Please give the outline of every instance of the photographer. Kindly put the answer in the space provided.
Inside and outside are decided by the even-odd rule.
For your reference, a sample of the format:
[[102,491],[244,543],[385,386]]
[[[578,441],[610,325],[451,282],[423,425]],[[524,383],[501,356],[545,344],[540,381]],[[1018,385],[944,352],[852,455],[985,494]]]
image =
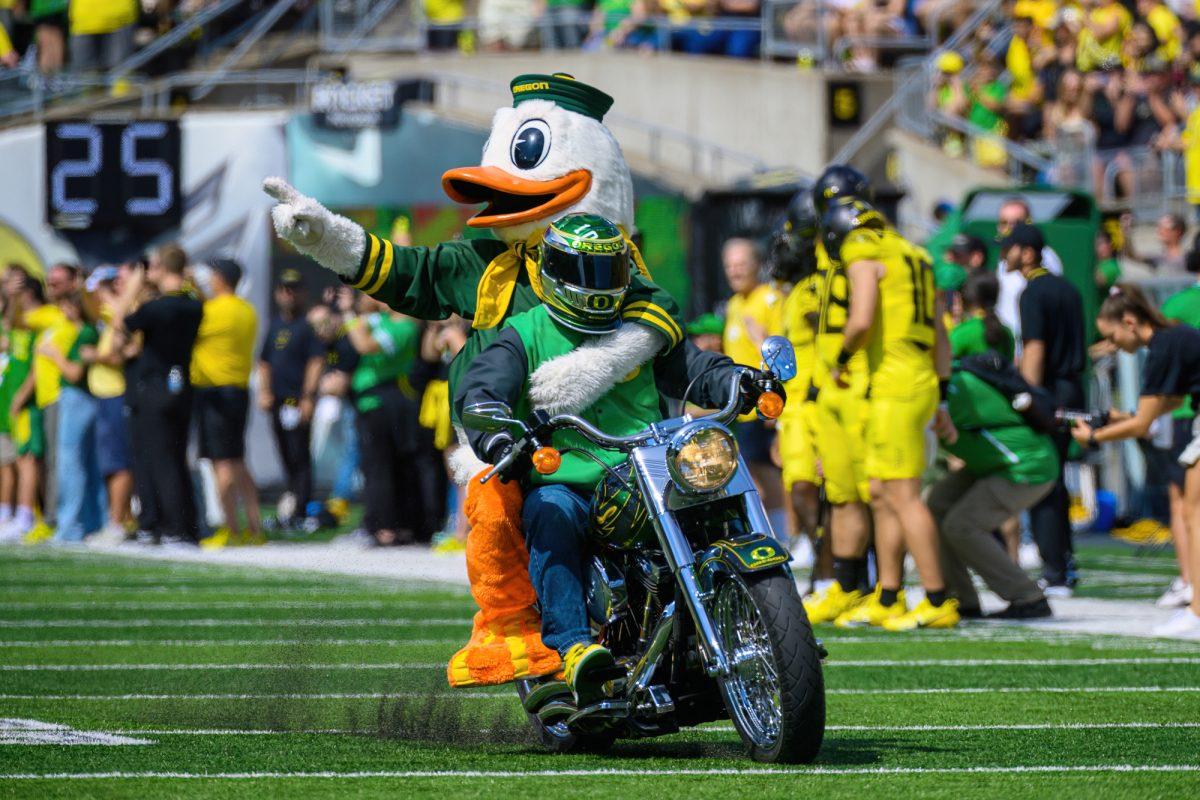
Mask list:
[[989,340],[991,351],[956,363],[947,390],[948,411],[958,433],[957,439],[943,441],[943,449],[963,461],[964,467],[945,476],[930,489],[927,502],[938,524],[942,566],[949,592],[958,599],[962,616],[982,616],[979,597],[967,569],[976,572],[991,590],[1010,603],[994,617],[1020,619],[1047,617],[1052,613],[1042,589],[1015,564],[993,532],[1046,497],[1052,491],[1059,473],[1059,459],[1051,437],[1032,428],[1006,395],[992,383],[1018,378],[1009,363],[996,353],[996,345],[1011,340],[994,333]]
[[[1200,332],[1190,326],[1170,323],[1135,285],[1118,284],[1101,306],[1096,326],[1104,339],[1125,352],[1133,353],[1144,347],[1148,349],[1139,401],[1135,413],[1095,429],[1083,422],[1078,422],[1071,432],[1076,441],[1093,448],[1099,443],[1147,436],[1152,421],[1181,405],[1185,397],[1190,396],[1194,407],[1200,396]],[[1195,531],[1200,530],[1200,455],[1200,424],[1193,427],[1193,439],[1178,458],[1186,470],[1184,490],[1185,520],[1191,542],[1195,540]],[[1195,591],[1198,571],[1197,548],[1192,547],[1191,571],[1193,594],[1190,606],[1155,631],[1157,635],[1200,638],[1200,592]]]

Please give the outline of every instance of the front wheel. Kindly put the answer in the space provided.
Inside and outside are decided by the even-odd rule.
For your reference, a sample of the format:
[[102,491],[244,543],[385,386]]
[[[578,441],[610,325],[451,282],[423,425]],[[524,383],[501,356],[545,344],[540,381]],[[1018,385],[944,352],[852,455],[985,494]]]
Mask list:
[[769,763],[810,763],[816,756],[822,743],[825,725],[825,695],[819,650],[793,579],[783,570],[744,575],[731,574],[717,586],[713,606],[713,621],[732,672],[718,681],[731,718],[754,760]]

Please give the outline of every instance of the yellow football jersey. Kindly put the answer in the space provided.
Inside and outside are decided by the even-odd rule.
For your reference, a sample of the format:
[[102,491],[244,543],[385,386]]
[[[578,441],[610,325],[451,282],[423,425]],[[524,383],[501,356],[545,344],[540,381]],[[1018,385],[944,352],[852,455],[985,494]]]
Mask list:
[[[828,256],[822,243],[818,242],[816,250],[818,266],[817,281],[820,298],[820,307],[816,337],[816,360],[813,373],[813,384],[820,388],[834,366],[844,341],[844,330],[849,308],[849,285],[843,266],[832,261]],[[866,352],[861,350],[854,354],[844,371],[851,374],[866,371]]]
[[[726,319],[723,337],[723,352],[737,363],[756,368],[761,364],[761,338],[782,333],[783,325],[782,315],[784,294],[776,284],[761,284],[746,295],[735,294],[728,302],[726,310]],[[752,330],[755,325],[760,330]]]
[[911,384],[918,378],[925,378],[934,368],[936,294],[931,261],[926,251],[911,244],[890,227],[882,230],[861,228],[847,234],[840,251],[840,264],[844,273],[845,266],[862,261],[873,261],[884,265],[878,286],[879,297],[874,324],[866,347],[868,366],[874,388],[885,373],[901,383]]
[[798,282],[788,294],[783,304],[783,333],[792,344],[796,354],[797,376],[787,388],[791,397],[794,386],[805,392],[811,377],[813,364],[816,359],[815,343],[816,333],[814,325],[820,310],[820,296],[819,281],[816,275],[812,275]]

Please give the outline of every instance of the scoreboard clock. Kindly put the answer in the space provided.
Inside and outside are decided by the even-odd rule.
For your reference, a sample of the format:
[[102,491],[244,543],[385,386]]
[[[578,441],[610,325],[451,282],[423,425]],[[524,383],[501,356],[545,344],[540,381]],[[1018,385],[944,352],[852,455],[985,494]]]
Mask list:
[[180,133],[177,121],[140,120],[119,122],[99,122],[76,120],[45,123],[45,169],[48,225],[59,230],[94,231],[125,229],[151,234],[177,227],[181,220],[180,171]]

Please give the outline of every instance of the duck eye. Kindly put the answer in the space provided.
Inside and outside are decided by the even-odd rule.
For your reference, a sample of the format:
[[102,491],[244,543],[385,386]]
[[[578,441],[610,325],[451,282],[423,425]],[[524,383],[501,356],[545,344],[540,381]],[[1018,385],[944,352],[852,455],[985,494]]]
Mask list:
[[548,155],[550,148],[550,131],[548,125],[542,119],[534,119],[526,122],[519,128],[512,141],[511,148],[511,159],[514,165],[523,170],[533,169],[542,163]]

